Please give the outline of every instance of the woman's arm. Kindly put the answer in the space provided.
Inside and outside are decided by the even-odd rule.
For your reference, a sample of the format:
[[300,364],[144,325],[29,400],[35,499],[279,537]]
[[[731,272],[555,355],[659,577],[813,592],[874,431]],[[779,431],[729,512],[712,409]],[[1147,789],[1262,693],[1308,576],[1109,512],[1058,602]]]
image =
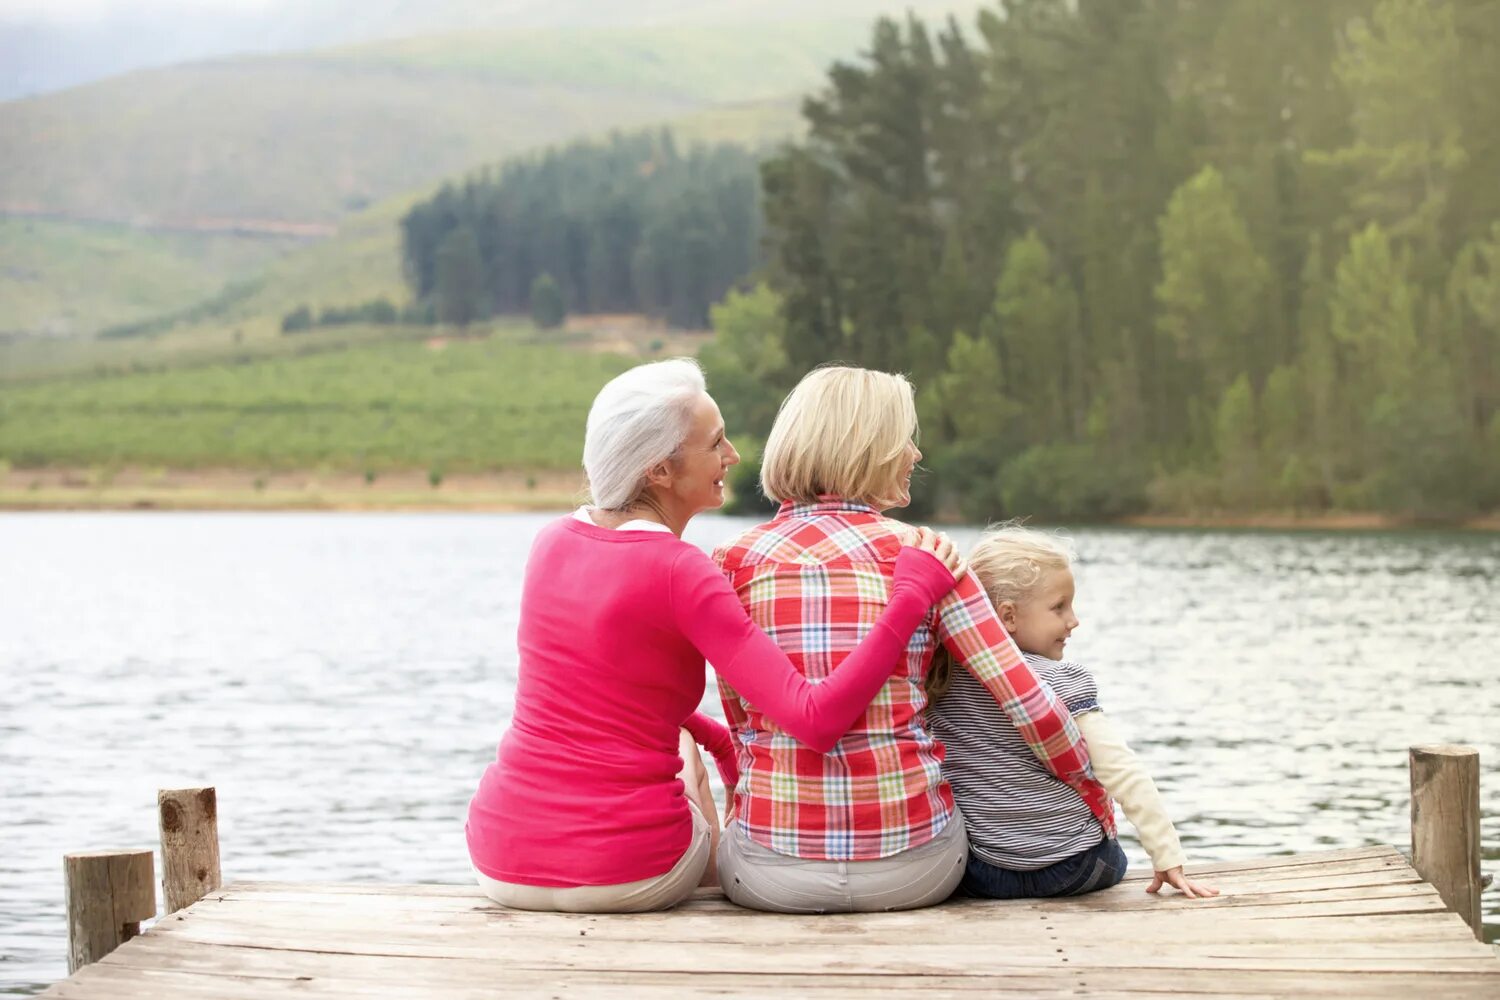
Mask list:
[[896,573],[887,607],[855,650],[825,680],[813,684],[797,671],[784,651],[753,622],[726,579],[706,556],[695,550],[685,551],[672,568],[671,601],[682,632],[736,691],[796,739],[823,754],[830,750],[862,713],[899,664],[901,653],[933,603],[953,588],[954,574],[930,552],[904,546],[896,559]]
[[1089,771],[1089,752],[1070,713],[1051,688],[1032,671],[1005,630],[973,572],[968,572],[938,607],[937,639],[985,686],[1037,757],[1052,773],[1079,792],[1109,836],[1115,833],[1113,806],[1105,790]]
[[713,757],[726,789],[732,794],[738,782],[738,763],[730,732],[724,725],[700,712],[695,712],[684,721],[682,728],[688,731],[697,745],[708,751]]
[[1157,871],[1165,871],[1185,864],[1179,839],[1155,784],[1135,753],[1128,745],[1111,719],[1100,709],[1075,715],[1075,722],[1086,741],[1095,775],[1110,795],[1116,799],[1138,833],[1142,844]]

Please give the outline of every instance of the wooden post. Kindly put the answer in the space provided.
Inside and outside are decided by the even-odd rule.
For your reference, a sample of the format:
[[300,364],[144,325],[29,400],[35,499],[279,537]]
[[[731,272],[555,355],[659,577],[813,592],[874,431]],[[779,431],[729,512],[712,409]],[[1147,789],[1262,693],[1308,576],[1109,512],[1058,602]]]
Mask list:
[[158,801],[163,862],[163,884],[165,912],[172,913],[194,903],[222,884],[217,823],[216,791],[213,787],[158,791]]
[[100,959],[140,932],[140,922],[156,915],[153,853],[147,850],[131,852],[104,851],[71,853],[64,856],[66,905],[68,920],[68,961],[69,973]]
[[1482,941],[1480,855],[1479,754],[1474,748],[1448,745],[1411,746],[1410,751],[1412,861],[1419,875],[1437,889],[1444,903],[1472,928]]

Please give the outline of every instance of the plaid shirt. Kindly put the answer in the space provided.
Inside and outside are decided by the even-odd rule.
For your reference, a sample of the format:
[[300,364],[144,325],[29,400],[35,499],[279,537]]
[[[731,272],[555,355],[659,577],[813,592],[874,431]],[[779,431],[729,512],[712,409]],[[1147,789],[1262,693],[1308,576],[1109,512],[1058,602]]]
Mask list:
[[[826,756],[798,743],[719,679],[721,696],[738,755],[741,778],[735,790],[736,820],[750,839],[778,853],[818,860],[867,860],[885,857],[924,844],[941,832],[953,814],[953,796],[940,771],[944,750],[926,726],[923,679],[939,642],[987,687],[1041,762],[1080,793],[1108,835],[1114,836],[1113,802],[1091,773],[1085,745],[1065,706],[1024,661],[971,572],[933,609],[911,638],[904,660],[861,717]],[[713,553],[753,620],[785,650],[794,665],[811,681],[827,677],[863,638],[884,608],[902,540],[897,525],[866,504],[829,497],[814,503],[784,503],[776,516]]]

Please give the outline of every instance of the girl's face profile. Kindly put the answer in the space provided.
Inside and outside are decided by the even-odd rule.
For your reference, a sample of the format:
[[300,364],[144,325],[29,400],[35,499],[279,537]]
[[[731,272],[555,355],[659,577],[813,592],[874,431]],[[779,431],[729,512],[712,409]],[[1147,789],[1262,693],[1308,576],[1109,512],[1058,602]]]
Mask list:
[[1079,623],[1073,608],[1075,585],[1071,571],[1065,568],[1046,571],[1031,592],[1022,600],[1002,614],[1002,620],[1021,650],[1057,660],[1062,660],[1066,642]]

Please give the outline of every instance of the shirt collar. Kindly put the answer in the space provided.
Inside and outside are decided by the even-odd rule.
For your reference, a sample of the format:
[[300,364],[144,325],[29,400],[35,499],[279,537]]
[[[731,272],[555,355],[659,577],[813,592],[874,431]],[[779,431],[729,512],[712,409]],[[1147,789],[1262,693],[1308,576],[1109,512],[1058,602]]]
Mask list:
[[[662,524],[642,519],[634,519],[618,525],[614,530],[619,531],[657,531],[671,533],[671,529]],[[585,505],[578,508],[573,515],[574,519],[594,527],[599,527],[589,513],[589,507]]]
[[808,518],[823,515],[842,513],[859,513],[880,516],[880,512],[870,504],[829,494],[819,496],[815,502],[789,500],[783,501],[776,515],[776,519],[791,518]]

